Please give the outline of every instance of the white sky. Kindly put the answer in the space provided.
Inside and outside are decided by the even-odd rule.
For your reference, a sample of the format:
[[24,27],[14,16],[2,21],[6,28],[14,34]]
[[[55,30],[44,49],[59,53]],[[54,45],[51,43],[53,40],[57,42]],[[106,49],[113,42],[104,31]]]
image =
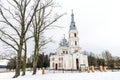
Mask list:
[[87,51],[91,51],[97,54],[100,53],[105,50],[109,50],[112,54],[113,55],[115,55],[120,56],[120,20],[120,1],[118,0],[55,0],[55,2],[62,6],[61,7],[56,9],[56,12],[61,13],[66,13],[68,14],[64,16],[59,20],[60,21],[56,24],[65,28],[61,29],[57,29],[50,31],[49,31],[50,35],[54,37],[53,38],[56,42],[55,44],[51,43],[48,45],[47,46],[47,51],[45,52],[55,52],[56,49],[59,45],[59,41],[63,38],[63,34],[66,34],[67,39],[68,37],[68,32],[70,24],[71,16],[71,9],[75,10],[74,11],[74,14],[77,30],[78,28],[80,41],[80,46],[82,49],[82,51],[86,50]]
[[[120,19],[120,1],[118,0],[54,0],[55,2],[56,3],[60,5],[62,7],[55,8],[55,12],[59,14],[63,13],[67,13],[67,15],[64,15],[56,24],[56,25],[64,27],[61,29],[57,29],[46,32],[46,36],[49,37],[53,36],[52,37],[55,42],[56,43],[50,43],[47,45],[46,46],[45,52],[48,54],[51,52],[55,52],[59,45],[60,40],[63,38],[63,34],[65,34],[67,39],[68,39],[68,34],[71,18],[71,9],[75,10],[74,11],[74,15],[77,29],[79,32],[80,46],[82,51],[86,50],[87,51],[92,51],[93,53],[100,54],[102,51],[107,50],[108,50],[114,55],[120,56]],[[0,51],[3,51],[3,47],[0,47]],[[33,48],[32,46],[31,48]]]

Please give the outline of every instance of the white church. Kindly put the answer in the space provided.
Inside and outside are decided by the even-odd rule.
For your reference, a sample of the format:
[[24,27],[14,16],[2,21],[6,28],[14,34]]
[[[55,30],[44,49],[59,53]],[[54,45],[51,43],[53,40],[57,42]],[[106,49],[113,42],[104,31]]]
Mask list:
[[59,70],[63,69],[66,70],[81,70],[83,69],[84,71],[87,66],[88,68],[88,60],[87,55],[85,55],[81,53],[81,49],[79,45],[79,40],[78,33],[75,23],[74,19],[74,15],[72,11],[71,18],[71,22],[69,32],[69,37],[67,42],[67,39],[65,39],[65,36],[60,43],[60,45],[58,49],[57,50],[57,54],[51,55],[50,58],[50,69],[54,69]]

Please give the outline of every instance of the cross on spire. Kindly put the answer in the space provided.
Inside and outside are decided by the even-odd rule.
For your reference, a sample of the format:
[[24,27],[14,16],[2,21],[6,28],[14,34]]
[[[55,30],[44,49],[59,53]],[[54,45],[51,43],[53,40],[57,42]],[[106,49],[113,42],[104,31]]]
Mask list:
[[73,8],[72,10],[72,15],[73,13]]
[[71,22],[74,22],[74,17],[73,10],[72,8],[71,20]]
[[64,40],[65,38],[65,33],[64,35]]

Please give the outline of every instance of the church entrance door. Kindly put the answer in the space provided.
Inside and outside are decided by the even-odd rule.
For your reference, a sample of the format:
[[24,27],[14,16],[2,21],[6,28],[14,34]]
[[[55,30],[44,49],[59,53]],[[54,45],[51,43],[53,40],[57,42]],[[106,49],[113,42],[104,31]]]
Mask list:
[[78,71],[79,69],[79,62],[77,58],[76,60],[76,67]]
[[56,71],[58,68],[57,67],[57,63],[56,63],[55,67]]

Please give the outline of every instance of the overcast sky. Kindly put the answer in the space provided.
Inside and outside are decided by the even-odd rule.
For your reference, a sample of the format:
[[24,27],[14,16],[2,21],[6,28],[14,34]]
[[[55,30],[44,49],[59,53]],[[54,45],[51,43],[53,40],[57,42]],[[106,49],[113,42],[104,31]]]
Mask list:
[[[61,26],[64,28],[60,29],[56,29],[48,31],[45,33],[46,37],[51,37],[52,35],[52,39],[56,42],[54,43],[50,43],[47,45],[46,46],[45,53],[49,54],[51,52],[56,52],[56,50],[59,46],[60,39],[61,40],[64,36],[65,33],[66,39],[68,39],[68,33],[71,20],[71,11],[73,8],[75,20],[77,29],[79,32],[79,39],[81,50],[82,51],[90,51],[94,53],[99,54],[103,51],[105,50],[109,50],[112,54],[113,55],[120,56],[120,1],[118,0],[54,0],[57,5],[61,7],[54,8],[54,12],[59,14],[66,13],[68,13],[62,17],[55,25]],[[3,51],[3,47],[0,47],[0,51]],[[30,45],[32,44],[29,44],[31,48],[34,48]],[[28,54],[31,54],[31,50],[30,53]]]
[[120,56],[120,1],[118,0],[55,0],[55,2],[59,4],[62,7],[57,8],[56,11],[56,12],[61,13],[67,13],[67,15],[63,16],[57,23],[57,25],[64,27],[63,29],[57,29],[50,31],[47,33],[50,37],[50,34],[56,42],[55,43],[51,43],[48,45],[47,46],[47,53],[50,52],[55,52],[57,47],[59,46],[59,41],[63,38],[63,34],[65,34],[67,39],[68,39],[68,33],[70,24],[71,16],[71,9],[75,10],[74,11],[74,15],[77,29],[78,29],[79,33],[79,38],[80,46],[82,51],[86,50],[87,51],[91,51],[94,53],[99,54],[103,51],[105,50],[109,50],[112,54],[113,55]]

